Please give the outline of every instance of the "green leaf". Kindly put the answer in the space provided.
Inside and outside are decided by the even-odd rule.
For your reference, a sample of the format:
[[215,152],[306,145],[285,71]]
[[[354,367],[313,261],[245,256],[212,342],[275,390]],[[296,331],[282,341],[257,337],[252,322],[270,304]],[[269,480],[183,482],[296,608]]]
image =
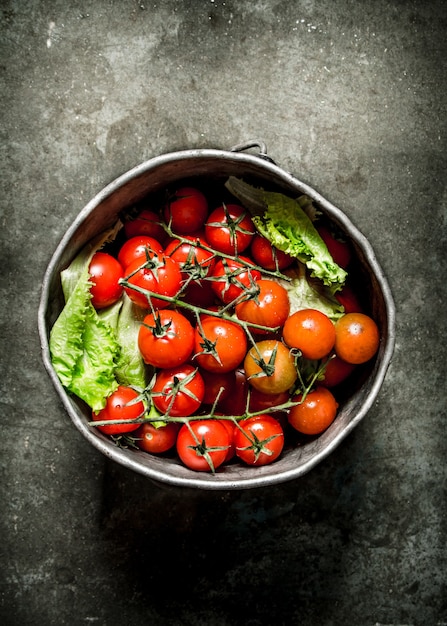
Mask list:
[[121,384],[129,385],[144,389],[147,383],[148,373],[148,369],[143,360],[138,345],[138,335],[141,324],[147,312],[139,307],[134,305],[127,295],[123,293],[122,306],[117,320],[116,329],[117,340],[121,348],[115,374],[118,380]]
[[319,279],[334,292],[342,287],[346,279],[347,273],[335,263],[309,216],[314,209],[307,196],[295,200],[283,194],[275,192],[269,192],[254,187],[234,177],[230,177],[226,184],[227,188],[238,198],[251,213],[253,221],[259,232],[269,240],[275,247],[296,258],[306,265],[311,272],[311,276]]
[[284,273],[292,279],[291,281],[283,280],[279,281],[288,292],[290,305],[290,315],[299,310],[310,308],[316,309],[327,315],[334,322],[342,316],[344,312],[344,308],[335,297],[330,289],[324,286],[320,281],[308,280],[304,264],[298,263],[297,269],[286,270]]
[[66,302],[50,333],[50,350],[53,367],[65,388],[85,401],[95,412],[105,407],[106,399],[118,386],[114,373],[120,350],[114,331],[104,313],[102,319],[91,303],[90,287],[91,283],[88,270],[91,259],[95,252],[103,246],[105,242],[114,238],[120,226],[119,222],[115,227],[106,231],[83,248],[67,269],[61,272],[62,288]]

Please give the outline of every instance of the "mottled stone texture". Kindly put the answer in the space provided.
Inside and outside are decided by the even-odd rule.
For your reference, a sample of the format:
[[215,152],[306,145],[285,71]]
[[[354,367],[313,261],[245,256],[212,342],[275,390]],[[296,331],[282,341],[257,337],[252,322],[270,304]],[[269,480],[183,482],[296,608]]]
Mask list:
[[[1,508],[0,619],[4,625],[205,626],[315,625],[332,626],[443,626],[447,625],[445,316],[446,294],[446,4],[440,0],[314,1],[310,0],[92,1],[4,0],[1,4],[1,297]],[[36,322],[42,275],[61,236],[85,203],[116,176],[154,155],[185,147],[229,147],[256,136],[266,141],[271,157],[340,206],[369,238],[390,281],[397,305],[397,345],[394,359],[379,399],[364,421],[327,460],[303,478],[274,488],[240,492],[183,491],[152,483],[110,462],[88,445],[68,419],[41,364]]]

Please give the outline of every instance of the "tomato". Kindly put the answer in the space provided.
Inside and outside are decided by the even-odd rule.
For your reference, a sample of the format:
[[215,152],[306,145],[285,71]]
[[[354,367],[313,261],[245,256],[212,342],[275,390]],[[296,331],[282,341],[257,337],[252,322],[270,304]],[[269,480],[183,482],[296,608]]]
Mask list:
[[372,318],[362,313],[348,313],[338,319],[335,325],[336,338],[335,339],[335,352],[340,358],[349,363],[356,364],[364,363],[370,360],[376,353],[379,347],[380,339],[380,334],[376,323]]
[[159,241],[152,237],[144,235],[132,237],[121,246],[117,256],[123,268],[128,267],[135,259],[140,258],[152,257],[156,254],[161,254],[163,251],[163,247]]
[[250,398],[249,407],[251,412],[264,411],[268,411],[272,408],[287,403],[289,400],[289,393],[285,391],[273,394],[264,393],[254,388],[252,388],[250,392]]
[[229,438],[229,444],[224,461],[225,464],[230,461],[234,457],[236,453],[234,441],[234,435],[236,427],[235,422],[230,419],[219,419],[217,416],[217,421],[224,426],[227,431]]
[[267,238],[259,234],[255,234],[250,247],[251,254],[256,264],[267,270],[282,270],[287,268],[293,263],[295,259],[289,255],[273,246]]
[[[125,273],[129,286],[125,286],[125,290],[130,299],[138,306],[142,308],[150,308],[149,296],[134,289],[129,285],[133,285],[140,289],[149,290],[161,295],[175,297],[181,288],[182,281],[181,270],[177,263],[169,257],[164,255],[156,255],[151,259],[142,264],[142,259],[136,259],[126,268]],[[170,306],[170,302],[151,296],[152,306],[162,309]]]
[[331,388],[343,382],[352,373],[355,368],[354,364],[347,363],[335,355],[334,357],[329,360],[324,370],[324,378],[320,381],[323,386]]
[[211,372],[228,372],[238,367],[244,358],[247,350],[247,339],[244,330],[236,323],[222,319],[217,318],[211,317],[205,317],[201,323],[201,328],[197,327],[195,333],[195,360],[200,367]]
[[223,401],[219,403],[219,409],[223,414],[231,416],[242,416],[246,411],[247,405],[248,389],[249,385],[244,371],[241,369],[237,369],[234,373],[235,380],[234,382],[234,386],[229,396],[223,399]]
[[244,301],[236,305],[235,309],[237,317],[242,320],[255,324],[266,326],[273,328],[283,326],[289,315],[290,309],[290,304],[288,294],[286,289],[276,281],[265,279],[259,279],[256,284],[259,290],[255,298]]
[[96,252],[93,256],[89,266],[89,271],[92,284],[90,288],[90,292],[92,296],[91,302],[96,309],[101,309],[110,306],[119,300],[123,292],[123,288],[119,282],[123,277],[123,269],[120,263],[114,257],[107,253],[101,252]]
[[315,309],[304,309],[296,312],[289,317],[286,321],[283,328],[283,336],[284,340],[289,347],[299,349],[303,356],[308,359],[320,359],[329,354],[334,346],[335,340],[335,328],[333,323],[327,315]]
[[363,309],[358,299],[356,294],[350,286],[345,284],[343,288],[335,293],[335,297],[338,301],[344,308],[344,312],[346,313],[363,312]]
[[186,362],[191,355],[194,347],[194,329],[186,317],[176,310],[165,309],[146,315],[140,327],[138,337],[138,346],[142,355],[144,362],[158,368],[171,368]]
[[276,460],[280,455],[283,449],[284,443],[284,432],[279,422],[274,418],[266,413],[240,421],[234,432],[234,442],[236,454],[242,461],[249,465],[260,466],[269,464]]
[[183,425],[178,434],[176,446],[177,452],[181,460],[187,467],[196,471],[209,471],[217,469],[226,459],[228,449],[230,445],[230,438],[227,429],[219,420],[208,419],[206,420],[195,420]]
[[281,342],[273,339],[268,339],[259,342],[249,350],[244,361],[244,367],[245,373],[250,384],[257,390],[267,394],[277,394],[286,391],[292,387],[297,378],[297,374],[294,357],[291,353],[290,349]]
[[[93,412],[92,415],[94,421],[116,420],[133,420],[143,415],[145,410],[144,405],[142,401],[136,401],[139,395],[136,391],[129,387],[123,386],[119,386],[107,399],[105,407],[97,413]],[[139,423],[132,423],[128,424],[124,423],[122,424],[113,424],[109,426],[97,426],[98,430],[108,435],[114,435],[128,433],[138,429],[140,425]]]
[[150,422],[144,422],[134,434],[136,440],[136,444],[140,449],[153,454],[161,454],[173,448],[176,442],[179,429],[179,425],[174,422],[167,422],[163,425],[155,426]]
[[170,226],[173,231],[180,234],[188,234],[198,231],[205,223],[208,213],[208,203],[206,198],[202,192],[195,188],[189,187],[182,187],[171,194],[164,209],[164,215],[166,223]]
[[152,397],[155,407],[162,413],[174,417],[184,416],[189,416],[196,412],[202,402],[205,390],[203,379],[197,369],[187,363],[179,366],[167,369],[162,369],[157,373],[154,385],[152,389],[153,396]]
[[244,208],[235,204],[224,204],[211,212],[205,225],[205,235],[206,239],[212,248],[220,252],[231,255],[237,255],[244,251],[249,246],[256,231],[251,218]]
[[220,403],[229,397],[235,385],[235,375],[233,371],[229,372],[210,372],[203,369],[199,371],[205,383],[205,393],[203,399],[203,403],[212,405],[218,397]]
[[251,262],[245,257],[239,257],[240,261],[229,259],[222,259],[217,262],[212,272],[212,288],[221,301],[228,304],[234,301],[243,294],[248,294],[248,289],[255,295],[256,289],[253,283],[261,278],[261,273],[255,268],[249,268],[244,262]]
[[351,249],[348,243],[335,238],[329,230],[323,226],[319,226],[317,230],[321,238],[324,242],[328,250],[336,264],[345,269],[346,269],[350,262],[352,257]]
[[200,279],[208,275],[214,266],[215,262],[215,254],[204,248],[200,245],[207,245],[203,238],[195,236],[186,236],[187,241],[181,241],[178,239],[171,240],[165,249],[165,254],[174,259],[179,265],[184,273],[186,278],[192,273],[194,278]]
[[152,237],[159,241],[162,245],[167,238],[167,233],[161,225],[162,220],[157,213],[148,209],[143,209],[136,218],[124,222],[124,229],[126,237],[129,238],[136,236],[144,235]]
[[296,430],[307,435],[316,435],[321,433],[328,428],[335,419],[338,405],[332,393],[326,388],[322,386],[317,386],[314,390],[308,393],[304,400],[301,395],[296,396],[293,400],[300,403],[290,409],[288,417],[289,424]]

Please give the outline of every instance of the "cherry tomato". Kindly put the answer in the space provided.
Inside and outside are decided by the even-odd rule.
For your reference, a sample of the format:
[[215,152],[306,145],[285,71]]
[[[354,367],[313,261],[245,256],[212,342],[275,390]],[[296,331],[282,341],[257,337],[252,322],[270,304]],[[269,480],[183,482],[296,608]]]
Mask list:
[[295,259],[289,255],[273,246],[268,239],[258,233],[254,235],[250,248],[251,254],[256,264],[267,270],[282,270],[287,268],[293,263]]
[[283,328],[283,336],[284,340],[289,347],[299,349],[304,357],[308,359],[320,359],[329,354],[334,346],[335,340],[335,328],[333,323],[327,315],[315,309],[304,309],[296,312],[289,317],[286,321]]
[[107,253],[101,252],[96,252],[92,258],[89,267],[89,271],[92,283],[90,290],[92,297],[91,302],[96,309],[101,309],[110,306],[119,300],[123,292],[123,288],[119,282],[123,277],[123,269],[120,263],[114,257]]
[[205,383],[205,393],[203,399],[203,403],[212,405],[219,397],[219,403],[223,402],[231,393],[235,385],[235,375],[233,371],[229,372],[210,372],[203,369],[199,371]]
[[284,432],[279,422],[274,418],[267,414],[262,414],[241,421],[234,431],[234,442],[236,454],[242,461],[249,465],[260,466],[269,464],[276,460],[280,455],[283,449],[284,443]]
[[335,238],[327,228],[323,226],[317,227],[317,229],[320,236],[336,264],[345,269],[346,269],[350,262],[352,257],[351,249],[348,243]]
[[[107,398],[106,406],[98,413],[92,412],[93,421],[118,420],[133,420],[143,415],[145,408],[143,402],[136,400],[139,394],[130,387],[120,386]],[[140,425],[139,423],[132,423],[128,424],[124,423],[122,424],[113,424],[109,426],[97,426],[98,430],[108,435],[114,435],[132,432],[138,429]]]
[[182,242],[177,239],[171,240],[165,249],[165,254],[171,257],[178,263],[184,273],[186,278],[192,273],[197,274],[196,279],[203,278],[208,275],[214,266],[215,262],[215,254],[200,246],[200,244],[207,245],[203,238],[196,236],[186,236],[187,241]]
[[202,402],[204,394],[204,381],[197,369],[187,363],[177,367],[161,370],[157,373],[154,385],[152,389],[154,406],[163,414],[167,414],[172,417],[189,416],[196,412]]
[[363,309],[354,291],[349,285],[345,284],[341,290],[336,292],[335,296],[338,301],[344,308],[344,312],[346,313],[363,312]]
[[244,208],[235,204],[224,204],[211,212],[205,225],[205,235],[206,239],[212,248],[220,252],[231,255],[237,255],[244,251],[249,246],[256,231],[251,218]]
[[237,323],[209,316],[211,317],[205,317],[201,323],[201,328],[197,327],[195,333],[195,360],[200,367],[211,372],[228,372],[238,367],[244,358],[247,350],[247,339],[244,331]]
[[186,234],[198,231],[205,223],[208,213],[208,203],[204,194],[197,189],[190,187],[182,187],[174,192],[169,198],[164,210],[164,215],[166,223],[170,225],[173,231],[180,234]]
[[[127,278],[127,282],[141,289],[149,290],[161,295],[173,297],[178,293],[181,287],[182,281],[181,271],[177,263],[169,257],[164,255],[156,255],[145,263],[140,259],[136,259],[126,268],[125,273]],[[149,308],[149,300],[147,295],[136,290],[129,286],[125,286],[125,290],[130,299],[138,306],[142,308]],[[152,305],[156,308],[162,309],[170,306],[170,302],[152,297]]]
[[287,290],[281,285],[275,281],[267,279],[259,279],[256,284],[259,290],[255,298],[244,301],[236,305],[235,309],[237,317],[241,320],[256,324],[273,328],[283,326],[289,315],[290,309],[290,304]]
[[316,435],[321,433],[328,428],[335,419],[338,405],[332,393],[326,388],[322,386],[317,386],[313,391],[309,392],[303,401],[301,395],[296,396],[293,400],[300,403],[290,409],[288,417],[289,424],[296,430],[307,435]]
[[[231,259],[220,259],[216,264],[212,272],[213,281],[211,283],[213,289],[215,293],[223,303],[228,304],[235,300],[249,289],[253,287],[253,283],[261,278],[261,273],[255,268],[250,268],[242,262]],[[245,257],[238,257],[242,261],[250,261]]]
[[250,392],[250,400],[249,405],[250,411],[256,412],[259,411],[264,411],[268,412],[271,408],[284,404],[289,401],[289,394],[287,391],[271,394],[264,393],[254,388],[252,388]]
[[156,426],[149,422],[144,422],[134,434],[136,440],[136,444],[140,449],[153,454],[161,454],[173,448],[176,442],[179,429],[179,425],[174,422],[166,422],[164,425]]
[[343,382],[352,373],[355,368],[355,365],[344,361],[337,356],[335,356],[329,360],[326,366],[323,374],[324,378],[320,381],[321,385],[331,388]]
[[136,258],[146,258],[147,254],[150,258],[157,254],[161,254],[163,251],[163,247],[159,241],[152,237],[144,235],[130,237],[121,247],[118,253],[118,260],[121,264],[123,268],[127,268]]
[[229,396],[219,403],[219,409],[223,414],[231,416],[241,416],[245,413],[247,405],[248,389],[249,385],[245,373],[242,369],[237,369],[234,374],[235,378],[234,386]]
[[138,340],[138,346],[142,355],[144,362],[158,368],[171,368],[186,362],[191,355],[194,347],[194,329],[186,317],[176,310],[164,309],[147,315],[139,329]]
[[245,373],[250,384],[256,389],[266,394],[277,394],[286,391],[292,387],[297,378],[297,373],[294,358],[290,351],[290,349],[281,342],[273,339],[267,339],[257,343],[250,349],[245,358],[244,363],[244,367]]
[[229,444],[225,458],[224,463],[229,462],[234,457],[236,453],[234,441],[234,435],[236,426],[233,420],[225,419],[221,419],[217,418],[217,421],[224,426],[227,431],[229,438]]
[[148,209],[143,209],[135,219],[124,222],[124,229],[126,237],[129,238],[136,236],[144,235],[152,237],[159,241],[162,244],[167,240],[167,234],[163,227],[160,225],[162,221],[159,215],[155,212]]
[[347,313],[336,321],[335,328],[336,335],[335,342],[335,351],[338,356],[345,361],[354,364],[360,364],[369,361],[376,353],[378,349],[380,341],[380,334],[376,323],[372,318],[362,313]]
[[225,426],[217,420],[213,419],[195,420],[187,424],[182,425],[178,434],[176,446],[177,452],[181,460],[187,467],[196,471],[210,471],[218,468],[225,461],[230,444],[230,440],[228,432]]

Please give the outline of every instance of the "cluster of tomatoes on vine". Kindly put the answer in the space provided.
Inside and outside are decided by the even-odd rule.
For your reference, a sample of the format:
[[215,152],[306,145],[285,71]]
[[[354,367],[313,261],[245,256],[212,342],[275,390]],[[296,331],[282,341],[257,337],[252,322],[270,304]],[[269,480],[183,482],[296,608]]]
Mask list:
[[[143,451],[159,454],[175,448],[182,463],[195,470],[213,470],[235,457],[250,465],[264,465],[278,459],[284,447],[284,433],[288,425],[304,435],[319,435],[335,420],[338,405],[331,389],[344,380],[357,365],[371,359],[378,349],[379,333],[375,322],[361,311],[354,294],[347,289],[338,296],[348,312],[335,323],[318,309],[299,310],[291,314],[288,292],[280,280],[288,280],[282,272],[297,262],[258,233],[247,211],[238,204],[228,202],[211,209],[206,196],[198,188],[182,187],[172,192],[159,212],[145,208],[134,219],[124,222],[125,239],[115,256],[107,252],[96,252],[90,265],[92,303],[98,310],[110,306],[125,294],[136,306],[146,311],[138,333],[138,348],[145,363],[153,368],[152,380],[143,392],[122,385],[110,395],[104,410],[93,414],[93,421],[104,434],[129,438]],[[334,258],[342,266],[348,266],[351,256],[350,248],[321,227],[320,234]],[[151,418],[151,406],[156,408],[156,416]]]

